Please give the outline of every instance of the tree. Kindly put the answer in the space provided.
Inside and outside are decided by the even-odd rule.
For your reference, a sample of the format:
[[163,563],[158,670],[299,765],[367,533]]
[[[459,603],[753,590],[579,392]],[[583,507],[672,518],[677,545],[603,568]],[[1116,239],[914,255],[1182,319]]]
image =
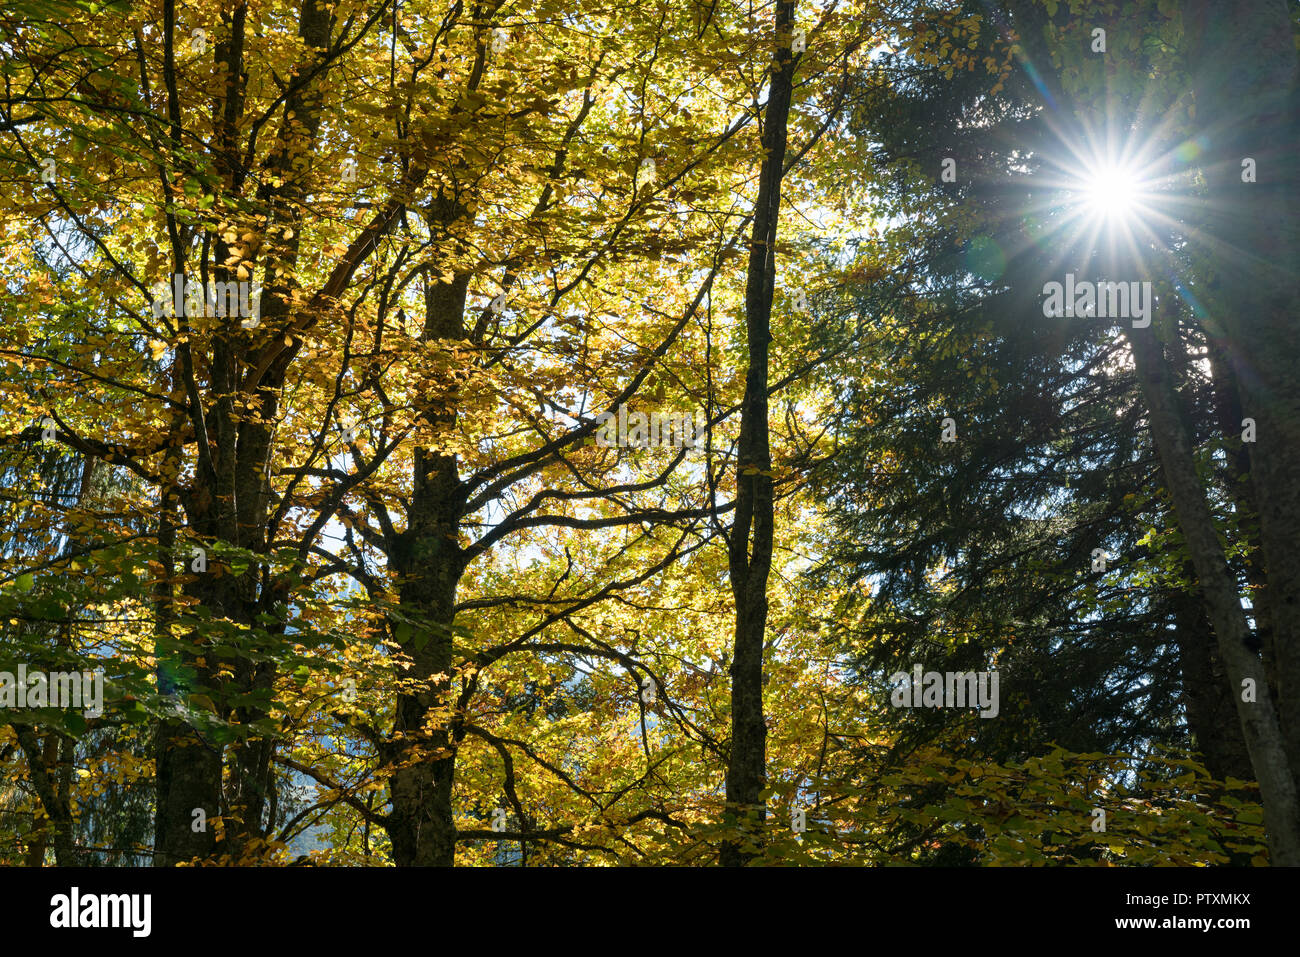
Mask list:
[[[1154,392],[1149,350],[1134,331],[1138,380],[1128,379],[1114,361],[1115,345],[1101,342],[1078,319],[1063,332],[1060,323],[1041,323],[1037,296],[1062,262],[1081,277],[1100,266],[1104,276],[1131,266],[1113,247],[1089,248],[1098,232],[1077,237],[1066,228],[1078,217],[1060,194],[1078,188],[1089,140],[1129,128],[1132,142],[1110,147],[1144,155],[1172,155],[1170,140],[1186,130],[1161,129],[1159,141],[1143,142],[1145,113],[1179,97],[1180,62],[1168,55],[1182,26],[1172,12],[1131,8],[1119,19],[1099,19],[1109,36],[1125,38],[1108,56],[1109,70],[1100,70],[1102,58],[1080,58],[1081,38],[1097,25],[1034,4],[1011,4],[1004,24],[1034,67],[1024,78],[950,79],[951,69],[900,72],[900,95],[872,103],[896,155],[919,159],[928,171],[947,155],[964,171],[958,186],[944,187],[930,172],[924,193],[937,203],[949,236],[967,240],[965,259],[955,261],[939,249],[921,261],[935,288],[953,290],[963,276],[973,276],[970,293],[923,296],[921,306],[938,297],[939,320],[967,334],[940,334],[937,358],[950,357],[947,377],[935,373],[932,335],[921,331],[920,350],[904,342],[904,354],[920,353],[930,417],[960,411],[963,438],[954,464],[935,456],[932,426],[907,437],[933,483],[927,499],[907,503],[912,554],[867,549],[878,567],[889,569],[880,598],[891,599],[902,572],[928,573],[942,555],[946,577],[936,609],[902,625],[903,633],[919,632],[962,607],[984,607],[993,613],[976,634],[996,634],[1014,629],[1019,645],[1029,614],[1042,614],[1042,593],[1004,595],[988,573],[1034,553],[1024,547],[1024,504],[1042,502],[1043,516],[1074,513],[1068,524],[1044,529],[1056,539],[1045,566],[1085,564],[1089,538],[1113,561],[1133,554],[1132,515],[1145,496],[1143,472],[1153,468],[1150,453],[1132,448],[1123,421],[1110,417],[1102,399],[1138,410],[1125,395],[1138,387],[1160,452],[1160,474],[1172,497],[1187,551],[1163,561],[1175,587],[1143,599],[1135,618],[1132,599],[1087,602],[1086,630],[1114,629],[1116,611],[1132,618],[1144,634],[1154,621],[1171,623],[1179,648],[1189,717],[1218,770],[1239,769],[1259,723],[1246,711],[1243,737],[1221,737],[1222,719],[1239,696],[1252,649],[1259,645],[1240,611],[1241,586],[1258,580],[1255,563],[1231,559],[1217,546],[1212,524],[1201,524],[1194,545],[1185,518],[1191,506],[1183,494],[1202,487],[1190,444],[1184,440],[1186,456],[1170,460],[1171,430],[1221,444],[1227,437],[1217,430],[1228,418],[1234,385],[1219,364],[1208,382],[1190,361],[1199,342],[1215,343],[1184,315],[1180,343],[1174,326],[1165,327],[1184,394]],[[1173,225],[1172,214],[1185,229],[1194,229],[1198,209],[1185,199],[1154,201],[1167,218],[1150,224],[1137,245],[1145,257],[1137,266],[1197,278],[1180,285],[1157,282],[1157,321],[1188,288],[1202,289],[1211,262],[1191,257]],[[1219,524],[1226,523],[1245,538],[1249,555],[1250,520],[1241,511],[1240,486],[1231,473],[1213,494]],[[1181,599],[1180,570],[1190,562],[1199,578],[1198,597],[1204,611]],[[869,300],[909,316],[918,310],[905,287],[892,301],[887,293]],[[1112,675],[1092,692],[1068,682],[1062,700],[1103,701],[1096,691],[1116,687]],[[934,34],[919,30],[926,44],[913,52],[922,63],[932,63]],[[1220,637],[1216,651],[1204,647],[1206,609]],[[1132,670],[1127,684],[1161,674],[1154,662]],[[1229,627],[1225,611],[1230,591],[1237,594],[1228,644],[1221,637]],[[999,64],[998,43],[985,41],[984,64]],[[1102,485],[1088,479],[1102,456],[1109,470]],[[1085,672],[1067,671],[1075,682],[1101,660],[1091,651],[1084,660]],[[1102,493],[1102,502],[1079,509],[1080,497],[1091,496],[1090,484]],[[1008,315],[1028,318],[989,337]],[[1068,545],[1058,540],[1072,525],[1084,534]],[[944,190],[959,190],[961,206],[946,206]],[[1212,517],[1202,491],[1197,514],[1203,523]],[[1016,528],[988,534],[1008,517],[1017,515]],[[960,352],[980,342],[994,348],[976,356]],[[866,418],[888,424],[891,411],[873,410]],[[917,107],[939,109],[907,126],[908,117],[918,117]],[[1076,458],[1084,473],[1080,482],[1067,467]],[[900,474],[900,494],[919,468]],[[1025,570],[1004,580],[1023,589]],[[1278,780],[1256,760],[1255,773]],[[1152,70],[1164,80],[1153,88],[1148,78]],[[1010,668],[1020,657],[1012,651],[1005,660]]]

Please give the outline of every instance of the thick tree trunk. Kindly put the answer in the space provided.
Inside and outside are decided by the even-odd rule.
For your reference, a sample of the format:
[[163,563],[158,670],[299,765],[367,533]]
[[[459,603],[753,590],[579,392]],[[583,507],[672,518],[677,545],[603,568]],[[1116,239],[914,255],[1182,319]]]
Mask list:
[[[197,434],[209,447],[200,450],[193,489],[181,497],[189,524],[204,540],[225,542],[257,552],[266,552],[271,432],[286,371],[281,365],[251,388],[241,379],[248,338],[236,317],[213,337],[206,394],[214,399]],[[230,787],[223,795],[224,747],[207,740],[185,720],[165,719],[160,725],[156,746],[155,864],[168,865],[220,851],[239,858],[252,840],[263,835],[273,742],[255,737],[238,741],[230,749]],[[281,326],[291,310],[273,268],[294,268],[298,259],[299,213],[305,192],[303,159],[310,155],[318,133],[323,96],[317,84],[291,92],[285,102],[284,144],[268,164],[285,181],[279,187],[263,186],[258,197],[270,207],[268,233],[287,223],[294,227],[292,238],[280,241],[280,256],[266,265],[260,329]],[[181,652],[158,655],[160,692],[179,695],[191,686],[206,689],[219,717],[245,728],[266,715],[264,710],[247,706],[232,709],[223,702],[230,696],[271,690],[275,677],[275,664],[242,657],[233,660],[233,678],[219,679],[205,634],[195,633]],[[210,568],[185,589],[215,616],[251,626],[269,598],[259,594],[259,572],[215,575]],[[216,46],[231,81],[213,119],[226,189],[236,193],[237,144],[231,139],[242,104],[237,78],[241,65],[244,19],[241,7],[228,21],[233,33]],[[304,0],[299,15],[299,32],[313,60],[325,56],[332,28],[331,11],[315,0]],[[179,128],[172,69],[174,4],[168,0],[164,10],[169,76],[169,112]],[[197,827],[195,809],[201,809],[205,818],[223,816],[225,844],[217,849],[213,824]],[[183,272],[187,250],[173,237],[176,272]],[[215,262],[225,264],[231,248],[219,239],[214,246]],[[240,395],[260,413],[254,418],[241,413]],[[227,266],[217,266],[219,280],[235,279]],[[191,404],[204,401],[196,386],[189,396]],[[183,373],[193,379],[191,365]]]
[[[1270,631],[1265,636],[1277,695],[1278,713],[1295,787],[1300,788],[1300,556],[1294,548],[1300,537],[1300,380],[1295,374],[1294,350],[1300,327],[1295,305],[1300,289],[1300,188],[1293,169],[1297,145],[1296,58],[1292,25],[1286,0],[1258,0],[1229,4],[1196,0],[1186,8],[1193,62],[1199,65],[1194,81],[1198,125],[1206,131],[1208,147],[1203,166],[1209,193],[1197,240],[1218,270],[1204,294],[1211,315],[1205,323],[1219,325],[1228,343],[1245,415],[1256,420],[1259,439],[1250,451],[1251,475],[1258,507]],[[1243,161],[1253,160],[1256,182],[1243,181]]]
[[[1272,864],[1291,866],[1300,865],[1300,808],[1278,717],[1259,656],[1251,649],[1252,635],[1240,601],[1240,596],[1196,469],[1192,445],[1159,343],[1150,329],[1135,329],[1129,333],[1136,369],[1149,412],[1150,429],[1161,460],[1165,480],[1211,619],[1256,779],[1260,785]],[[1253,683],[1253,699],[1242,690],[1247,680]]]
[[[460,733],[453,712],[453,628],[457,585],[466,565],[458,539],[465,501],[455,456],[420,448],[415,451],[413,483],[407,528],[389,548],[389,559],[398,575],[399,598],[403,614],[426,624],[398,644],[414,663],[408,676],[429,685],[417,694],[398,694],[393,740],[386,758],[395,770],[390,779],[392,807],[386,827],[392,841],[395,862],[400,866],[453,866],[456,835],[451,798]],[[449,284],[438,281],[437,270],[426,271],[424,341],[465,339],[464,316],[470,275],[461,272]],[[421,412],[436,434],[445,434],[456,427],[456,397],[453,385],[434,383]],[[466,210],[440,194],[427,217],[432,234],[444,233]]]
[[762,701],[764,640],[768,608],[767,587],[772,555],[774,515],[767,400],[771,310],[775,277],[775,251],[794,70],[791,41],[795,7],[793,0],[782,0],[777,5],[775,23],[777,46],[763,127],[763,157],[748,262],[745,309],[749,361],[738,445],[736,517],[728,543],[730,579],[736,608],[733,660],[731,666],[731,743],[726,774],[726,804],[729,818],[741,826],[746,836],[723,843],[720,856],[722,866],[741,866],[754,856],[747,846],[755,842],[766,811],[764,801],[766,728]]
[[[63,738],[62,757],[60,762],[60,738],[54,734],[47,734],[43,740],[31,726],[14,724],[16,735],[27,762],[31,781],[52,828],[56,866],[69,867],[78,864],[73,835],[74,825],[69,797],[73,755],[73,741]],[[40,858],[36,858],[35,847],[29,858],[39,865],[43,861],[45,844],[43,840],[39,843]]]
[[[1249,754],[1236,712],[1234,697],[1203,599],[1198,591],[1185,591],[1175,595],[1175,639],[1178,647],[1183,680],[1183,699],[1189,729],[1211,775],[1221,781],[1231,777],[1246,781],[1255,780]],[[1195,581],[1194,569],[1188,568],[1188,577]]]
[[[1218,781],[1230,777],[1242,780],[1255,780],[1248,751],[1235,710],[1234,697],[1218,650],[1206,597],[1196,588],[1173,594],[1177,646],[1179,650],[1186,719],[1207,768]],[[1183,428],[1194,445],[1199,434],[1196,409],[1191,401],[1197,372],[1176,322],[1193,319],[1181,301],[1175,299],[1166,304],[1170,333],[1170,375],[1178,375],[1173,394],[1178,401]],[[1213,361],[1221,342],[1210,334],[1213,420],[1208,427],[1224,429],[1223,435],[1231,437],[1241,417],[1230,372]],[[1249,467],[1243,446],[1238,445],[1221,471],[1226,486],[1235,494],[1239,507],[1255,515],[1248,476]],[[1263,584],[1263,575],[1258,563],[1249,563],[1247,571],[1254,574],[1253,584]],[[1197,580],[1195,567],[1188,560],[1183,573],[1194,584]]]
[[456,588],[460,572],[459,559],[437,541],[438,534],[429,534],[430,525],[422,525],[420,534],[407,539],[409,563],[401,571],[400,601],[404,612],[428,621],[431,627],[416,626],[413,637],[400,644],[414,665],[407,674],[413,680],[429,683],[425,691],[398,694],[392,742],[385,757],[394,770],[389,782],[392,808],[385,825],[393,847],[394,862],[399,866],[453,866],[456,834],[451,800],[457,744],[453,720],[448,713],[454,701],[450,675],[453,664],[452,626]]
[[[221,753],[203,741],[195,730],[182,721],[167,719],[160,722],[155,752],[157,805],[155,820],[155,866],[169,866],[195,858],[208,858],[215,847],[215,831],[207,819],[216,816],[220,808]],[[203,824],[193,815],[194,809],[202,809],[204,816]]]

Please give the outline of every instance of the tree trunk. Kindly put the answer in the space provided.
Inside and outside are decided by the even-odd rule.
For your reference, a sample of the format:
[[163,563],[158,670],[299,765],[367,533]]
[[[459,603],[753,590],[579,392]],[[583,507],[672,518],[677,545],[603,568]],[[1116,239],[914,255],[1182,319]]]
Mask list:
[[[1173,597],[1177,646],[1180,660],[1186,720],[1209,772],[1220,782],[1230,776],[1245,781],[1255,780],[1249,754],[1235,710],[1234,697],[1218,650],[1206,597],[1195,586],[1192,591],[1177,591]],[[1190,398],[1194,393],[1197,374],[1181,333],[1181,322],[1195,319],[1183,302],[1175,298],[1167,303],[1172,394],[1177,401],[1183,429],[1194,446],[1199,436],[1197,410]],[[1222,428],[1226,437],[1232,436],[1241,417],[1231,373],[1213,360],[1223,343],[1209,334],[1213,417],[1208,429]],[[1227,489],[1236,496],[1238,507],[1250,514],[1256,514],[1247,476],[1249,469],[1244,446],[1238,444],[1220,473]],[[1252,584],[1263,585],[1262,569],[1256,561],[1246,568]],[[1183,571],[1190,582],[1198,582],[1194,566],[1188,560]],[[1256,635],[1258,635],[1261,607],[1256,609]],[[1267,674],[1268,658],[1262,661]],[[1249,646],[1258,651],[1258,643]]]
[[[1294,551],[1300,532],[1300,380],[1295,376],[1293,351],[1300,328],[1295,307],[1298,292],[1297,260],[1300,255],[1300,194],[1292,163],[1297,148],[1296,55],[1288,4],[1282,0],[1260,0],[1231,4],[1195,0],[1186,10],[1193,61],[1201,67],[1194,79],[1197,123],[1207,132],[1208,148],[1202,165],[1209,192],[1197,240],[1218,271],[1204,292],[1210,315],[1205,324],[1221,326],[1228,343],[1245,415],[1256,420],[1259,439],[1250,451],[1251,475],[1258,507],[1270,630],[1267,635],[1280,721],[1295,786],[1300,789],[1300,556]],[[1245,159],[1254,161],[1256,182],[1243,181]]]
[[452,625],[459,563],[425,526],[422,533],[408,538],[409,563],[399,571],[404,580],[398,591],[403,612],[429,621],[429,627],[416,626],[413,637],[399,643],[414,664],[407,674],[411,679],[429,683],[426,691],[398,694],[392,741],[384,758],[394,769],[389,781],[392,809],[384,824],[392,842],[394,861],[399,866],[453,866],[456,836],[451,797],[454,780],[457,741],[448,711],[455,702],[450,675],[453,663]]
[[[189,524],[204,540],[225,542],[257,552],[266,552],[271,434],[286,370],[281,362],[259,382],[242,381],[249,340],[237,317],[213,335],[206,394],[214,399],[195,435],[208,446],[200,449],[193,488],[180,496]],[[253,838],[262,837],[273,742],[257,736],[239,740],[231,747],[229,792],[223,795],[224,747],[208,740],[183,719],[162,720],[156,746],[155,863],[166,865],[216,852],[213,824],[197,829],[195,810],[225,819],[224,852],[239,858]],[[260,328],[277,328],[289,316],[290,308],[275,266],[291,272],[298,260],[299,224],[309,158],[318,133],[323,96],[317,83],[297,89],[286,97],[283,144],[267,166],[284,181],[278,186],[263,185],[257,197],[268,205],[267,233],[287,223],[294,229],[277,258],[262,265],[266,274]],[[223,702],[230,696],[272,689],[276,672],[274,663],[239,657],[232,662],[233,678],[219,679],[205,634],[194,633],[180,652],[159,653],[159,690],[170,695],[201,687],[212,700],[218,717],[246,728],[265,715],[264,709],[246,706],[232,709]],[[252,626],[258,613],[269,609],[271,595],[259,594],[260,569],[252,568],[242,576],[213,574],[211,567],[185,589],[216,617]],[[329,46],[333,15],[319,0],[304,0],[299,16],[299,36],[306,43],[308,61],[322,59]],[[214,113],[215,139],[230,155],[221,157],[228,191],[236,192],[237,146],[222,139],[231,135],[242,103],[232,78],[222,112]],[[229,20],[233,36],[217,45],[231,78],[239,73],[244,18],[241,12]],[[175,105],[173,62],[174,2],[167,0],[164,7],[170,113],[179,130],[179,107]],[[231,248],[218,238],[214,248],[218,279],[235,279],[225,264]],[[173,234],[174,270],[183,273],[188,251]],[[203,404],[203,395],[193,383],[189,397],[191,404]],[[241,415],[241,398],[258,411],[258,416]],[[187,362],[183,374],[193,380],[192,363]],[[180,559],[187,567],[191,558],[183,551]]]
[[[1282,731],[1259,657],[1249,646],[1252,638],[1239,593],[1196,470],[1191,442],[1159,343],[1155,339],[1153,328],[1132,330],[1129,334],[1136,370],[1149,411],[1150,429],[1158,451],[1174,511],[1204,595],[1257,781],[1260,785],[1272,864],[1289,866],[1300,865],[1300,803],[1287,758]],[[1253,682],[1254,700],[1242,690],[1246,680]]]
[[794,0],[780,0],[774,21],[777,41],[762,138],[764,152],[748,260],[745,311],[749,361],[738,442],[736,517],[728,543],[730,579],[737,612],[731,678],[731,743],[726,774],[726,806],[729,820],[740,825],[744,836],[724,842],[719,858],[722,866],[740,866],[750,860],[766,810],[764,801],[766,728],[762,701],[764,640],[768,608],[767,587],[772,555],[774,515],[767,400],[771,310],[775,277],[775,250],[794,70],[791,37],[795,8]]
[[[66,765],[66,773],[60,766],[60,737],[52,733],[45,735],[43,742],[31,725],[14,724],[14,729],[27,762],[32,783],[43,808],[51,823],[56,866],[69,867],[77,864],[73,832],[74,825],[69,798],[73,741],[63,738],[62,760]],[[43,839],[39,842],[40,857],[36,859],[35,846],[28,858],[38,864],[43,863],[45,843]]]
[[1240,399],[1240,390],[1232,369],[1230,344],[1210,330],[1206,330],[1216,424],[1220,434],[1227,442],[1225,462],[1220,472],[1224,486],[1232,497],[1236,508],[1256,520],[1248,526],[1253,557],[1245,563],[1245,574],[1251,590],[1250,597],[1257,648],[1261,653],[1271,692],[1278,701],[1276,666],[1277,662],[1271,611],[1268,603],[1267,572],[1262,559],[1264,553],[1259,537],[1258,521],[1259,509],[1251,476],[1250,445],[1240,439],[1244,416]]
[[[1203,599],[1199,591],[1184,591],[1175,595],[1175,635],[1182,672],[1183,698],[1189,728],[1207,769],[1216,780],[1222,781],[1229,777],[1245,781],[1254,781],[1254,773],[1234,704],[1234,697]],[[1190,580],[1196,581],[1195,569],[1189,567],[1186,572]]]
[[[387,759],[396,770],[390,778],[392,809],[386,826],[398,866],[453,866],[456,834],[451,798],[459,739],[451,674],[454,663],[453,629],[457,586],[466,564],[458,538],[466,499],[455,456],[420,448],[415,450],[413,484],[407,528],[387,550],[397,576],[402,613],[422,623],[399,646],[414,662],[408,676],[429,686],[417,694],[398,694],[393,740]],[[470,274],[458,273],[449,284],[441,282],[433,269],[426,271],[424,341],[465,339],[464,314]],[[455,386],[433,385],[421,412],[436,434],[446,434],[456,427]],[[442,234],[466,212],[463,206],[439,194],[426,217],[432,234]]]

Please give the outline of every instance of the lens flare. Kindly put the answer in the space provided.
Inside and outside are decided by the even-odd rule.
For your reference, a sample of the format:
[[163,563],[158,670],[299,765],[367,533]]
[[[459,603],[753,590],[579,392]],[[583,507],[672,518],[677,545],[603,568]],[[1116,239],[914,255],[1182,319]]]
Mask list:
[[1109,220],[1123,220],[1132,217],[1137,209],[1140,195],[1139,178],[1135,171],[1124,166],[1108,165],[1091,170],[1085,178],[1082,189],[1084,201],[1094,213]]

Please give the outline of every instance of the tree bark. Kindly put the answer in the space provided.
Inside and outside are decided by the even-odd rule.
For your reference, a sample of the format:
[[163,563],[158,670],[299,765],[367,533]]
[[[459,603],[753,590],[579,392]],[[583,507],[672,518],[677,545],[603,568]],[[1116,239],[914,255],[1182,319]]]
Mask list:
[[[31,725],[14,724],[14,729],[27,762],[33,787],[52,826],[56,865],[62,868],[77,865],[73,831],[74,825],[69,798],[72,755],[71,739],[63,739],[62,760],[68,766],[65,774],[60,767],[60,738],[53,733],[45,735],[44,742]],[[35,847],[29,857],[29,863],[34,858],[37,865],[43,861],[45,844],[43,840],[39,843],[40,857],[36,858]]]
[[[1137,373],[1149,412],[1149,422],[1178,524],[1182,532],[1207,605],[1255,776],[1260,785],[1272,864],[1288,866],[1300,865],[1300,805],[1286,754],[1283,733],[1259,656],[1250,647],[1252,635],[1240,601],[1240,595],[1197,473],[1192,445],[1160,346],[1153,333],[1153,328],[1132,330],[1129,335]],[[1242,685],[1248,679],[1254,683],[1254,701],[1247,700]]]
[[[193,488],[178,492],[189,526],[206,541],[221,541],[256,552],[265,552],[270,492],[271,425],[277,418],[279,390],[286,375],[282,365],[255,383],[243,379],[249,341],[237,317],[212,337],[207,383],[200,390],[187,346],[179,350],[199,447]],[[179,717],[161,721],[156,742],[155,864],[165,866],[222,851],[238,859],[254,838],[261,837],[271,770],[272,741],[254,736],[241,739],[228,749],[205,738],[191,722]],[[286,96],[283,145],[267,164],[283,181],[281,186],[263,185],[257,198],[268,205],[267,236],[287,223],[295,229],[275,261],[266,263],[260,328],[275,327],[290,315],[290,307],[273,267],[293,267],[298,259],[299,218],[305,191],[303,157],[309,157],[319,129],[323,98],[318,85],[308,85]],[[202,689],[214,703],[216,716],[245,728],[266,714],[261,708],[226,706],[228,696],[270,690],[275,680],[275,664],[238,657],[232,662],[233,678],[219,677],[204,633],[188,635],[184,649],[174,651],[160,628],[159,691],[182,698],[184,692]],[[214,106],[214,140],[227,191],[238,192],[238,146],[232,139],[242,101],[240,93],[244,20],[241,6],[229,20],[233,34],[216,46],[228,78],[225,99]],[[241,575],[213,574],[211,567],[185,589],[215,616],[252,626],[259,612],[268,610],[273,596],[261,592],[257,567]],[[325,57],[332,28],[331,11],[316,0],[304,0],[299,15],[299,35],[307,45],[309,61]],[[179,142],[181,116],[174,75],[174,0],[165,0],[164,15],[168,101],[174,141]],[[213,247],[219,280],[236,278],[225,264],[231,249],[219,238]],[[214,825],[196,826],[196,808],[208,819],[220,815],[224,822],[224,846],[218,849]],[[174,270],[183,274],[189,251],[172,229]],[[241,397],[259,413],[253,417],[241,414]],[[229,756],[229,788],[223,794],[223,769]],[[159,543],[170,567],[170,546]],[[188,548],[179,557],[188,566]],[[164,491],[165,513],[171,493]],[[199,264],[206,280],[207,262]]]
[[742,836],[723,843],[720,854],[722,866],[741,866],[750,860],[766,810],[764,800],[766,727],[762,702],[764,641],[768,608],[767,588],[772,556],[774,513],[767,398],[771,311],[775,277],[775,251],[794,70],[791,44],[795,10],[794,0],[780,0],[775,15],[776,46],[762,137],[764,151],[748,260],[745,313],[749,361],[738,442],[736,516],[728,543],[729,568],[736,613],[731,680],[731,743],[726,774],[727,817],[741,828]]
[[[1295,787],[1300,789],[1300,556],[1294,551],[1300,532],[1300,378],[1295,376],[1293,351],[1300,328],[1295,307],[1298,293],[1297,260],[1300,255],[1300,194],[1292,163],[1297,149],[1297,63],[1291,19],[1285,0],[1256,0],[1228,5],[1198,0],[1186,8],[1192,60],[1199,68],[1193,82],[1198,123],[1207,133],[1208,148],[1202,165],[1209,193],[1196,241],[1218,270],[1205,289],[1209,326],[1220,328],[1227,341],[1245,415],[1255,419],[1259,437],[1250,452],[1251,476],[1258,508],[1270,631],[1265,637],[1277,696],[1278,715]],[[1256,182],[1243,181],[1243,160],[1254,160]]]
[[[1199,591],[1186,591],[1175,594],[1175,633],[1183,679],[1183,698],[1187,723],[1199,752],[1203,755],[1205,767],[1216,780],[1222,781],[1230,777],[1245,781],[1254,781],[1254,773],[1233,700],[1234,696],[1216,641],[1204,600]],[[1196,577],[1194,569],[1188,567],[1188,577],[1194,581]]]
[[[398,576],[399,600],[403,613],[420,622],[411,636],[398,644],[414,663],[408,675],[429,685],[424,691],[398,694],[393,738],[386,757],[395,770],[390,779],[392,807],[386,826],[393,846],[394,860],[400,866],[453,866],[456,838],[451,797],[460,732],[453,709],[454,622],[457,587],[466,562],[458,537],[466,498],[455,456],[426,448],[416,448],[407,528],[388,546],[389,558]],[[458,272],[450,283],[440,282],[436,270],[426,269],[424,341],[466,339],[464,316],[470,274]],[[435,434],[449,434],[456,426],[455,388],[436,386],[438,394],[425,396],[421,413]],[[446,240],[451,226],[468,211],[441,192],[432,203],[426,217],[432,234]]]

